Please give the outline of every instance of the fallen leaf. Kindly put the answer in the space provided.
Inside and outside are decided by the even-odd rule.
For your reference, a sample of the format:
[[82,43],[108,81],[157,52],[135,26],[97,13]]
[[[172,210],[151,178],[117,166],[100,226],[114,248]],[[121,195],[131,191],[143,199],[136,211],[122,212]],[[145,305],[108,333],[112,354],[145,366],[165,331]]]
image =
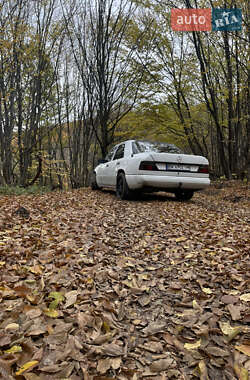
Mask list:
[[229,304],[228,306],[227,304],[227,309],[228,309],[232,318],[232,320],[236,321],[240,319],[241,319],[241,308],[231,304]]
[[230,355],[230,353],[229,352],[217,347],[206,347],[206,352],[207,352],[211,355],[218,357],[225,357]]
[[185,237],[178,237],[180,238],[176,238],[175,241],[178,242],[183,242],[187,240],[187,238]]
[[40,378],[40,377],[33,373],[27,373],[23,374],[23,375],[25,379],[26,380],[39,380]]
[[153,372],[160,372],[169,369],[169,367],[173,364],[174,360],[172,358],[168,358],[166,359],[162,359],[154,361],[150,366],[150,370]]
[[15,331],[19,330],[20,327],[19,324],[15,323],[11,323],[9,324],[5,327],[6,332],[7,331]]
[[188,350],[193,350],[200,347],[201,343],[201,339],[196,342],[194,343],[186,343],[184,344],[184,348],[186,348]]
[[241,333],[241,326],[232,327],[228,322],[219,322],[219,324],[220,328],[224,335],[231,336],[236,336],[240,331]]
[[111,358],[110,361],[111,367],[115,370],[119,369],[122,363],[122,359],[119,357],[115,358]]
[[206,364],[204,360],[201,360],[198,365],[200,374],[200,380],[209,380],[208,372],[207,369]]
[[102,359],[98,361],[97,370],[99,373],[104,374],[110,369],[111,365],[111,364],[109,359]]
[[51,302],[49,306],[49,309],[52,310],[56,309],[59,303],[61,303],[64,299],[64,295],[59,292],[51,292],[48,297],[49,298],[54,298],[54,301]]
[[67,292],[65,295],[66,300],[65,304],[65,308],[67,308],[75,304],[77,300],[78,291],[76,290],[72,290],[74,291]]
[[30,361],[26,363],[16,372],[17,377],[18,376],[29,370],[30,370],[37,366],[39,362],[37,361]]
[[46,309],[42,312],[44,312],[44,314],[52,318],[56,318],[60,315],[59,314],[57,310],[50,309]]
[[233,304],[237,302],[238,300],[238,298],[234,296],[229,294],[230,295],[225,295],[221,297],[221,302],[225,303],[226,304]]
[[250,293],[246,293],[244,294],[239,297],[240,299],[241,300],[246,302],[250,302]]
[[241,352],[250,357],[250,345],[249,345],[241,344],[243,345],[235,346],[235,347],[237,350]]
[[114,343],[110,343],[112,344],[107,344],[102,347],[101,349],[103,354],[110,356],[118,356],[123,355],[124,351],[123,347],[120,346]]
[[16,345],[12,346],[10,349],[3,351],[7,354],[14,354],[20,352],[22,352],[22,347],[20,346],[14,346]]
[[239,380],[249,380],[249,374],[248,370],[244,368],[237,364],[234,364],[234,369],[235,373],[237,376]]
[[146,336],[153,335],[160,332],[164,332],[164,331],[166,327],[166,323],[164,321],[163,323],[159,322],[151,322],[147,327],[142,330]]
[[214,293],[213,292],[210,288],[209,288],[203,287],[201,288],[204,293],[209,295]]

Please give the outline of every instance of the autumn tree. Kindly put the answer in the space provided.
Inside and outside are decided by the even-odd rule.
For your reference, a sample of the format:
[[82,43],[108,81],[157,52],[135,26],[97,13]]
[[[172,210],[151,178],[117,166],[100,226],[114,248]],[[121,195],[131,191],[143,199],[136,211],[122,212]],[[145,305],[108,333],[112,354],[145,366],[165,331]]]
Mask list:
[[[53,17],[56,6],[56,0],[45,2],[41,0],[32,3],[25,0],[19,2],[5,1],[2,6],[1,19],[1,34],[0,57],[1,69],[0,76],[1,96],[0,119],[1,123],[0,127],[1,155],[4,181],[8,184],[18,183],[24,186],[34,182],[41,172],[41,159],[39,155],[42,137],[41,133],[44,123],[46,110],[49,103],[53,102],[53,95],[55,79],[55,68],[57,64],[57,56],[60,52],[61,46],[58,31],[58,26]],[[30,169],[33,163],[35,154],[38,161],[37,173],[34,178],[30,178]],[[12,154],[16,151],[14,161]],[[19,173],[15,167],[19,167]]]
[[125,114],[131,110],[135,102],[143,75],[143,69],[139,73],[129,70],[130,64],[135,54],[135,45],[127,47],[125,43],[125,38],[129,24],[134,16],[136,8],[134,4],[129,0],[114,1],[102,0],[91,1],[86,0],[80,8],[77,0],[68,8],[64,7],[64,12],[72,49],[76,64],[82,79],[82,85],[88,95],[87,100],[88,116],[101,149],[102,157],[106,155],[108,147],[112,143],[115,129],[119,121]]
[[[227,178],[231,178],[232,173],[240,173],[249,166],[249,110],[247,104],[249,104],[249,72],[246,59],[245,49],[249,50],[249,5],[247,1],[236,2],[226,1],[205,1],[201,7],[219,7],[224,8],[241,7],[243,15],[243,27],[242,32],[192,32],[188,33],[172,31],[170,23],[170,8],[195,8],[199,6],[196,1],[186,0],[161,2],[157,0],[150,2],[143,1],[136,1],[145,9],[150,9],[156,21],[156,36],[152,51],[155,61],[153,65],[147,67],[149,73],[160,86],[161,90],[155,101],[162,103],[171,104],[182,124],[190,146],[194,153],[201,153],[208,156],[215,172],[219,175],[225,174]],[[193,116],[193,111],[199,107],[203,110],[204,120],[207,120],[207,127],[202,133]],[[158,72],[154,71],[158,64]]]

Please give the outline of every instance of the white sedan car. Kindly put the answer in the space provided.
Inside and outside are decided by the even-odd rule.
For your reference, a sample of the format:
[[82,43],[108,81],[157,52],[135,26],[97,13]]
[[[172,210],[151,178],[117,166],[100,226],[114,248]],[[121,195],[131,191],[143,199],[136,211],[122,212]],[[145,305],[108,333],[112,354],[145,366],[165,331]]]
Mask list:
[[208,160],[204,157],[195,155],[183,154],[179,148],[172,144],[132,140],[128,140],[113,147],[104,160],[103,159],[94,170],[94,174],[92,182],[92,189],[95,190],[103,188],[109,188],[116,191],[117,197],[121,199],[129,199],[133,193],[141,191],[147,192],[158,191],[173,192],[178,200],[190,200],[195,191],[202,190],[210,185],[208,165]]

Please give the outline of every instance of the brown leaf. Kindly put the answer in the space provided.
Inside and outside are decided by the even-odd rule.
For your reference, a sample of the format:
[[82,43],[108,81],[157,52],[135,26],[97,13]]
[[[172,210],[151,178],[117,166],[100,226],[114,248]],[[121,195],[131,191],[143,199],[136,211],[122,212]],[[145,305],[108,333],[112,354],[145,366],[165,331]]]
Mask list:
[[206,347],[205,351],[209,354],[213,356],[220,357],[224,357],[229,356],[230,353],[229,352],[217,347],[213,347],[215,346],[211,347]]
[[233,304],[237,302],[238,302],[238,298],[232,295],[225,295],[221,297],[221,302],[225,304]]
[[151,297],[146,295],[141,296],[143,297],[138,298],[138,300],[139,304],[143,307],[149,304],[150,304],[151,300]]
[[11,335],[10,335],[6,333],[0,333],[0,347],[6,346],[10,344],[11,340]]
[[27,373],[23,374],[23,375],[25,379],[26,380],[38,380],[41,378],[35,374],[30,372],[31,373]]
[[102,359],[98,361],[97,370],[99,373],[104,374],[110,369],[111,365],[111,364],[109,359]]
[[60,365],[54,364],[50,364],[52,365],[39,366],[39,370],[43,372],[54,373],[56,373],[60,371],[61,369]]
[[100,335],[96,337],[96,338],[91,341],[91,344],[101,345],[105,343],[106,342],[107,342],[113,338],[113,333],[108,333],[104,335]]
[[115,370],[119,369],[121,365],[122,361],[123,360],[119,357],[115,358],[111,358],[109,359],[110,361],[111,367]]
[[12,372],[11,367],[17,360],[17,358],[7,359],[1,359],[0,357],[0,376],[5,380],[14,380],[14,377],[12,377]]
[[68,292],[64,295],[66,299],[65,306],[65,308],[67,308],[75,304],[77,300],[78,291],[77,290],[73,290],[73,291]]
[[114,343],[111,344],[108,344],[104,345],[101,349],[103,354],[110,356],[120,356],[124,354],[124,348]]
[[173,365],[174,361],[172,358],[168,358],[166,359],[162,359],[154,361],[150,366],[150,370],[153,372],[160,372],[166,370]]
[[22,286],[18,286],[14,287],[15,294],[16,292],[17,294],[17,295],[21,297],[25,297],[32,292],[32,289],[27,287],[23,285]]
[[227,309],[228,309],[231,315],[232,319],[232,320],[236,321],[240,319],[241,319],[241,307],[230,304],[228,306],[227,304]]
[[151,322],[147,327],[142,330],[146,337],[147,336],[156,334],[160,332],[164,332],[164,331],[166,327],[166,323],[164,322]]

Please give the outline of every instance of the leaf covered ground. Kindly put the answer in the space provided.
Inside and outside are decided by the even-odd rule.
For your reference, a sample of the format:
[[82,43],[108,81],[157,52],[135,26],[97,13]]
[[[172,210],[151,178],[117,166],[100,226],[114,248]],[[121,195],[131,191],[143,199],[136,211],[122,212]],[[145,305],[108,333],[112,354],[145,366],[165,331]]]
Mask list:
[[14,197],[0,196],[0,378],[34,380],[60,379],[69,380],[144,379],[211,380],[228,379],[249,380],[250,364],[250,212],[250,193],[246,184],[232,183],[224,186],[213,186],[202,193],[197,193],[191,201],[183,203],[177,201],[163,193],[147,195],[133,201],[118,201],[113,193],[105,192],[94,192],[89,189]]

